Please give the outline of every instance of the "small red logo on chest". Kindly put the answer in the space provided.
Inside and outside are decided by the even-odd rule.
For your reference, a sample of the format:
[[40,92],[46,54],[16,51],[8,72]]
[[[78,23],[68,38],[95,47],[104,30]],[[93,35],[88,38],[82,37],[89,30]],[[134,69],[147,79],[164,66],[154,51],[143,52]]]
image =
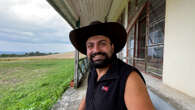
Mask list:
[[109,88],[108,86],[102,86],[102,88],[101,89],[106,92],[108,92]]

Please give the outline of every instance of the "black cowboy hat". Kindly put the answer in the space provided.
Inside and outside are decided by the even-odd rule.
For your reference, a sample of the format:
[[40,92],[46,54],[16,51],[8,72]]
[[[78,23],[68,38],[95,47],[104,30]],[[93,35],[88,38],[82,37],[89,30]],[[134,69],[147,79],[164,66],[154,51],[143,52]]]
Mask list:
[[122,50],[122,49],[125,45],[127,38],[127,34],[125,29],[121,24],[114,22],[110,22],[102,23],[98,21],[94,21],[96,22],[93,22],[89,25],[84,27],[73,30],[70,32],[69,37],[72,43],[77,50],[82,53],[86,55],[86,41],[87,41],[89,37],[96,35],[103,35],[109,38],[114,45],[114,52],[117,53]]

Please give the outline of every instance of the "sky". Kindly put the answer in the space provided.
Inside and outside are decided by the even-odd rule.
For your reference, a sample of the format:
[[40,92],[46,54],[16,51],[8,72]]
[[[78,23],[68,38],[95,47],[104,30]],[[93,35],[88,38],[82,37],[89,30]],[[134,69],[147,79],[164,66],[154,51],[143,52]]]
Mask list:
[[74,51],[74,47],[72,45],[69,40],[69,33],[72,29],[68,23],[62,18],[46,0],[0,0],[0,51],[21,51],[30,52],[34,51],[47,52],[58,52],[62,53],[65,52]]

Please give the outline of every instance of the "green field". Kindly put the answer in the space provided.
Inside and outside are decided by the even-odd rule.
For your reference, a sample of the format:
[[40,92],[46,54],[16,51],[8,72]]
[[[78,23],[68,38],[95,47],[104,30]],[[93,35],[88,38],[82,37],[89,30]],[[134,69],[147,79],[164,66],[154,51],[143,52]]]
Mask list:
[[0,61],[0,110],[47,110],[51,108],[54,103],[58,100],[69,85],[69,83],[73,78],[73,68],[74,63],[73,59],[37,59],[35,60],[27,60],[5,61]]

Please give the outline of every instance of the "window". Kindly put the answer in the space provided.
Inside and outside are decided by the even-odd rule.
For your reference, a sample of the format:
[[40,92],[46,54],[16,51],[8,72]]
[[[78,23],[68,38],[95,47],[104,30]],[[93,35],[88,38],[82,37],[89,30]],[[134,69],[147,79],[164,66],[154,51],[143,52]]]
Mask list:
[[148,47],[148,59],[147,64],[148,62],[147,68],[148,72],[156,75],[161,76],[162,75],[163,65],[163,58],[164,40],[164,35],[165,13],[165,0],[151,0],[150,6],[150,10],[149,19],[150,19],[149,26],[149,30]]
[[[160,76],[162,75],[163,63],[163,56],[164,42],[164,38],[165,10],[165,0],[150,0],[149,12],[146,12],[146,6],[140,14],[129,34],[128,43],[128,64],[132,64],[140,70],[140,71],[145,72],[151,73]],[[137,12],[137,11],[141,5],[139,4],[143,4],[146,0],[132,0],[128,3],[130,4],[129,9],[129,19],[131,20]],[[146,14],[149,14],[149,22],[147,22],[147,19]],[[149,30],[148,37],[146,31],[146,30]],[[137,4],[137,6],[134,5]],[[148,24],[148,25],[145,24],[149,23]]]
[[135,25],[130,32],[129,34],[128,41],[128,59],[129,57],[128,62],[129,64],[133,65],[134,49],[134,39]]

